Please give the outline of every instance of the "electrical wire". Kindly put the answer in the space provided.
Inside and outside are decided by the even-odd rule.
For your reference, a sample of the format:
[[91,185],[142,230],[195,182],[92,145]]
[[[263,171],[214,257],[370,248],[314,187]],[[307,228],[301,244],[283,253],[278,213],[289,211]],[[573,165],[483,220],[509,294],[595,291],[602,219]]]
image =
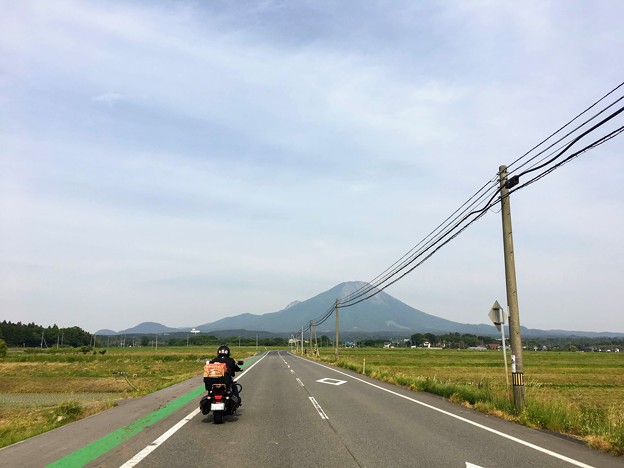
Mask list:
[[[340,307],[350,307],[370,299],[409,274],[487,213],[489,209],[501,201],[500,189],[496,183],[499,177],[498,175],[491,179],[423,239],[389,267],[370,281],[351,293],[339,299],[336,305]],[[623,82],[538,144],[508,165],[507,170],[522,161],[521,165],[508,172],[507,186],[508,190],[507,196],[539,180],[575,158],[623,133],[624,126],[619,127],[579,150],[556,162],[579,141],[619,115],[624,111],[624,106],[577,135],[573,135],[623,100],[624,96],[619,97],[569,132],[526,160],[530,154],[610,96],[623,86]],[[335,305],[330,308],[310,323],[304,332],[309,331],[314,326],[322,324],[334,313]],[[520,177],[543,169],[545,170],[521,185],[510,184],[512,180],[517,184]],[[508,177],[532,163],[533,165],[511,178]],[[542,155],[560,143],[562,144],[547,155]],[[563,141],[572,136],[571,140]],[[486,203],[481,205],[486,198]]]
[[[533,151],[542,145],[560,132],[600,103],[619,89],[624,86],[624,82],[622,82],[614,88],[599,99],[564,125],[543,140],[507,166],[510,171],[513,166],[527,156]],[[574,130],[568,134],[568,135],[581,127],[587,123],[586,121]],[[607,107],[607,109],[617,102],[623,98],[620,98],[614,103],[610,106]],[[544,151],[548,149],[547,147]]]
[[540,169],[550,164],[560,157],[561,155],[584,137],[595,130],[608,122],[624,111],[624,106],[623,106],[598,123],[588,129],[575,138],[569,143],[565,146],[563,150],[549,160],[537,166],[531,168],[522,172],[518,177],[522,176]]
[[431,247],[431,245],[436,243],[440,236],[444,234],[451,227],[457,224],[457,220],[469,210],[473,209],[482,200],[492,192],[495,188],[491,187],[485,190],[487,186],[492,184],[493,181],[489,181],[482,187],[456,211],[448,217],[415,246],[387,269],[368,283],[352,293],[340,299],[338,303],[343,304],[353,301],[386,282],[393,276],[408,266],[416,258]]
[[[492,197],[484,207],[468,214],[463,220],[467,219],[472,215],[477,215],[464,225],[408,270],[384,286],[375,288],[372,294],[367,295],[356,301],[349,301],[349,303],[341,303],[340,307],[350,307],[373,297],[388,287],[397,282],[422,264],[448,243],[454,239],[471,225],[486,214],[489,209],[497,204],[501,201],[501,197],[499,193]],[[623,133],[624,133],[624,125],[605,135],[578,151],[570,155],[563,160],[539,174],[529,181],[512,189],[509,190],[508,195],[537,181],[575,158],[588,151],[597,147]],[[557,158],[570,148],[568,144],[557,156]],[[604,120],[603,125],[611,118]]]

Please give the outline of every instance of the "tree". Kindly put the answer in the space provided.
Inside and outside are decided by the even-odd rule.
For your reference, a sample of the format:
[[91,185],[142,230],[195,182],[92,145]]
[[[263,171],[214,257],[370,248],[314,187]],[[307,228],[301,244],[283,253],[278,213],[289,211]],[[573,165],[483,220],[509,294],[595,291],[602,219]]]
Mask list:
[[90,334],[79,327],[75,326],[73,327],[65,328],[60,330],[63,336],[63,343],[72,347],[89,346],[91,343],[92,339]]
[[149,337],[147,336],[142,336],[140,340],[140,345],[143,346],[148,346],[149,344]]
[[4,357],[6,356],[8,351],[8,347],[6,343],[3,339],[0,339],[0,358]]
[[422,345],[425,340],[424,335],[420,333],[416,333],[412,335],[411,336],[411,340],[413,345],[418,346]]

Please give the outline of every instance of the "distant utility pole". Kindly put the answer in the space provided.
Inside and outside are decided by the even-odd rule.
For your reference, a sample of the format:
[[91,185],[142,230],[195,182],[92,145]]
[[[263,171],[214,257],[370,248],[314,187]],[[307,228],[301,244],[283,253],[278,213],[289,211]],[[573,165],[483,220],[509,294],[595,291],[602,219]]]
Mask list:
[[499,180],[501,195],[501,206],[504,252],[507,302],[509,309],[509,329],[512,359],[512,380],[514,401],[516,408],[521,408],[524,404],[524,376],[519,314],[513,241],[509,193],[508,189],[518,183],[517,177],[512,177],[508,182],[507,175],[507,166],[499,166]]
[[335,351],[336,359],[340,358],[339,357],[339,314],[338,299],[336,299],[335,306],[336,327],[335,328]]

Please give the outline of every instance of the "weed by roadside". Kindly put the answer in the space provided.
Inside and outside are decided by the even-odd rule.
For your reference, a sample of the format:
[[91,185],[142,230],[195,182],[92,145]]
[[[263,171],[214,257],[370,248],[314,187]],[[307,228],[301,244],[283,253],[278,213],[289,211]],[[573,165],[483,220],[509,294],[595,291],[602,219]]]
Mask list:
[[76,401],[69,400],[53,406],[24,408],[8,407],[0,407],[0,448],[1,448],[56,428],[73,421],[86,417],[114,406],[115,402],[110,400],[85,404],[81,404]]
[[[521,410],[516,409],[509,396],[505,383],[495,382],[487,370],[492,367],[489,361],[463,369],[461,361],[465,356],[437,351],[434,357],[420,355],[418,360],[412,357],[413,365],[406,364],[400,353],[384,355],[377,350],[353,351],[353,356],[343,355],[337,361],[333,354],[321,355],[321,361],[367,375],[378,380],[406,387],[412,390],[426,392],[442,396],[455,403],[531,427],[550,430],[582,440],[590,447],[617,455],[624,455],[624,399],[610,396],[619,393],[623,397],[622,385],[613,380],[607,382],[585,381],[579,377],[584,369],[578,362],[574,379],[576,384],[565,383],[564,374],[556,374],[556,365],[551,362],[547,364],[555,380],[554,384],[546,384],[533,380],[527,384],[525,404]],[[446,367],[455,370],[443,378],[431,372],[443,372]],[[542,367],[534,373],[543,377],[549,375]],[[354,356],[358,358],[365,356],[366,362],[353,360]],[[458,363],[454,369],[450,357]],[[557,355],[546,355],[556,360]],[[579,393],[585,398],[576,398]]]

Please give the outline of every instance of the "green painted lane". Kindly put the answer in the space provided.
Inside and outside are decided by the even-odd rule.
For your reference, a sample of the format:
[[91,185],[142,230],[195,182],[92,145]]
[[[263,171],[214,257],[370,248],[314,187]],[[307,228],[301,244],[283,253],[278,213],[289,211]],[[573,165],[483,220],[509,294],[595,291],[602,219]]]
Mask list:
[[[48,465],[47,468],[75,468],[82,467],[93,461],[121,444],[172,413],[188,404],[205,392],[204,385],[174,400],[168,404],[101,438],[66,456]],[[263,355],[258,355],[248,359],[242,367],[244,369],[249,364],[259,359]]]
[[89,444],[73,453],[62,458],[51,464],[47,465],[49,467],[65,468],[82,467],[106,453],[129,439],[192,401],[204,392],[203,385],[155,411]]

